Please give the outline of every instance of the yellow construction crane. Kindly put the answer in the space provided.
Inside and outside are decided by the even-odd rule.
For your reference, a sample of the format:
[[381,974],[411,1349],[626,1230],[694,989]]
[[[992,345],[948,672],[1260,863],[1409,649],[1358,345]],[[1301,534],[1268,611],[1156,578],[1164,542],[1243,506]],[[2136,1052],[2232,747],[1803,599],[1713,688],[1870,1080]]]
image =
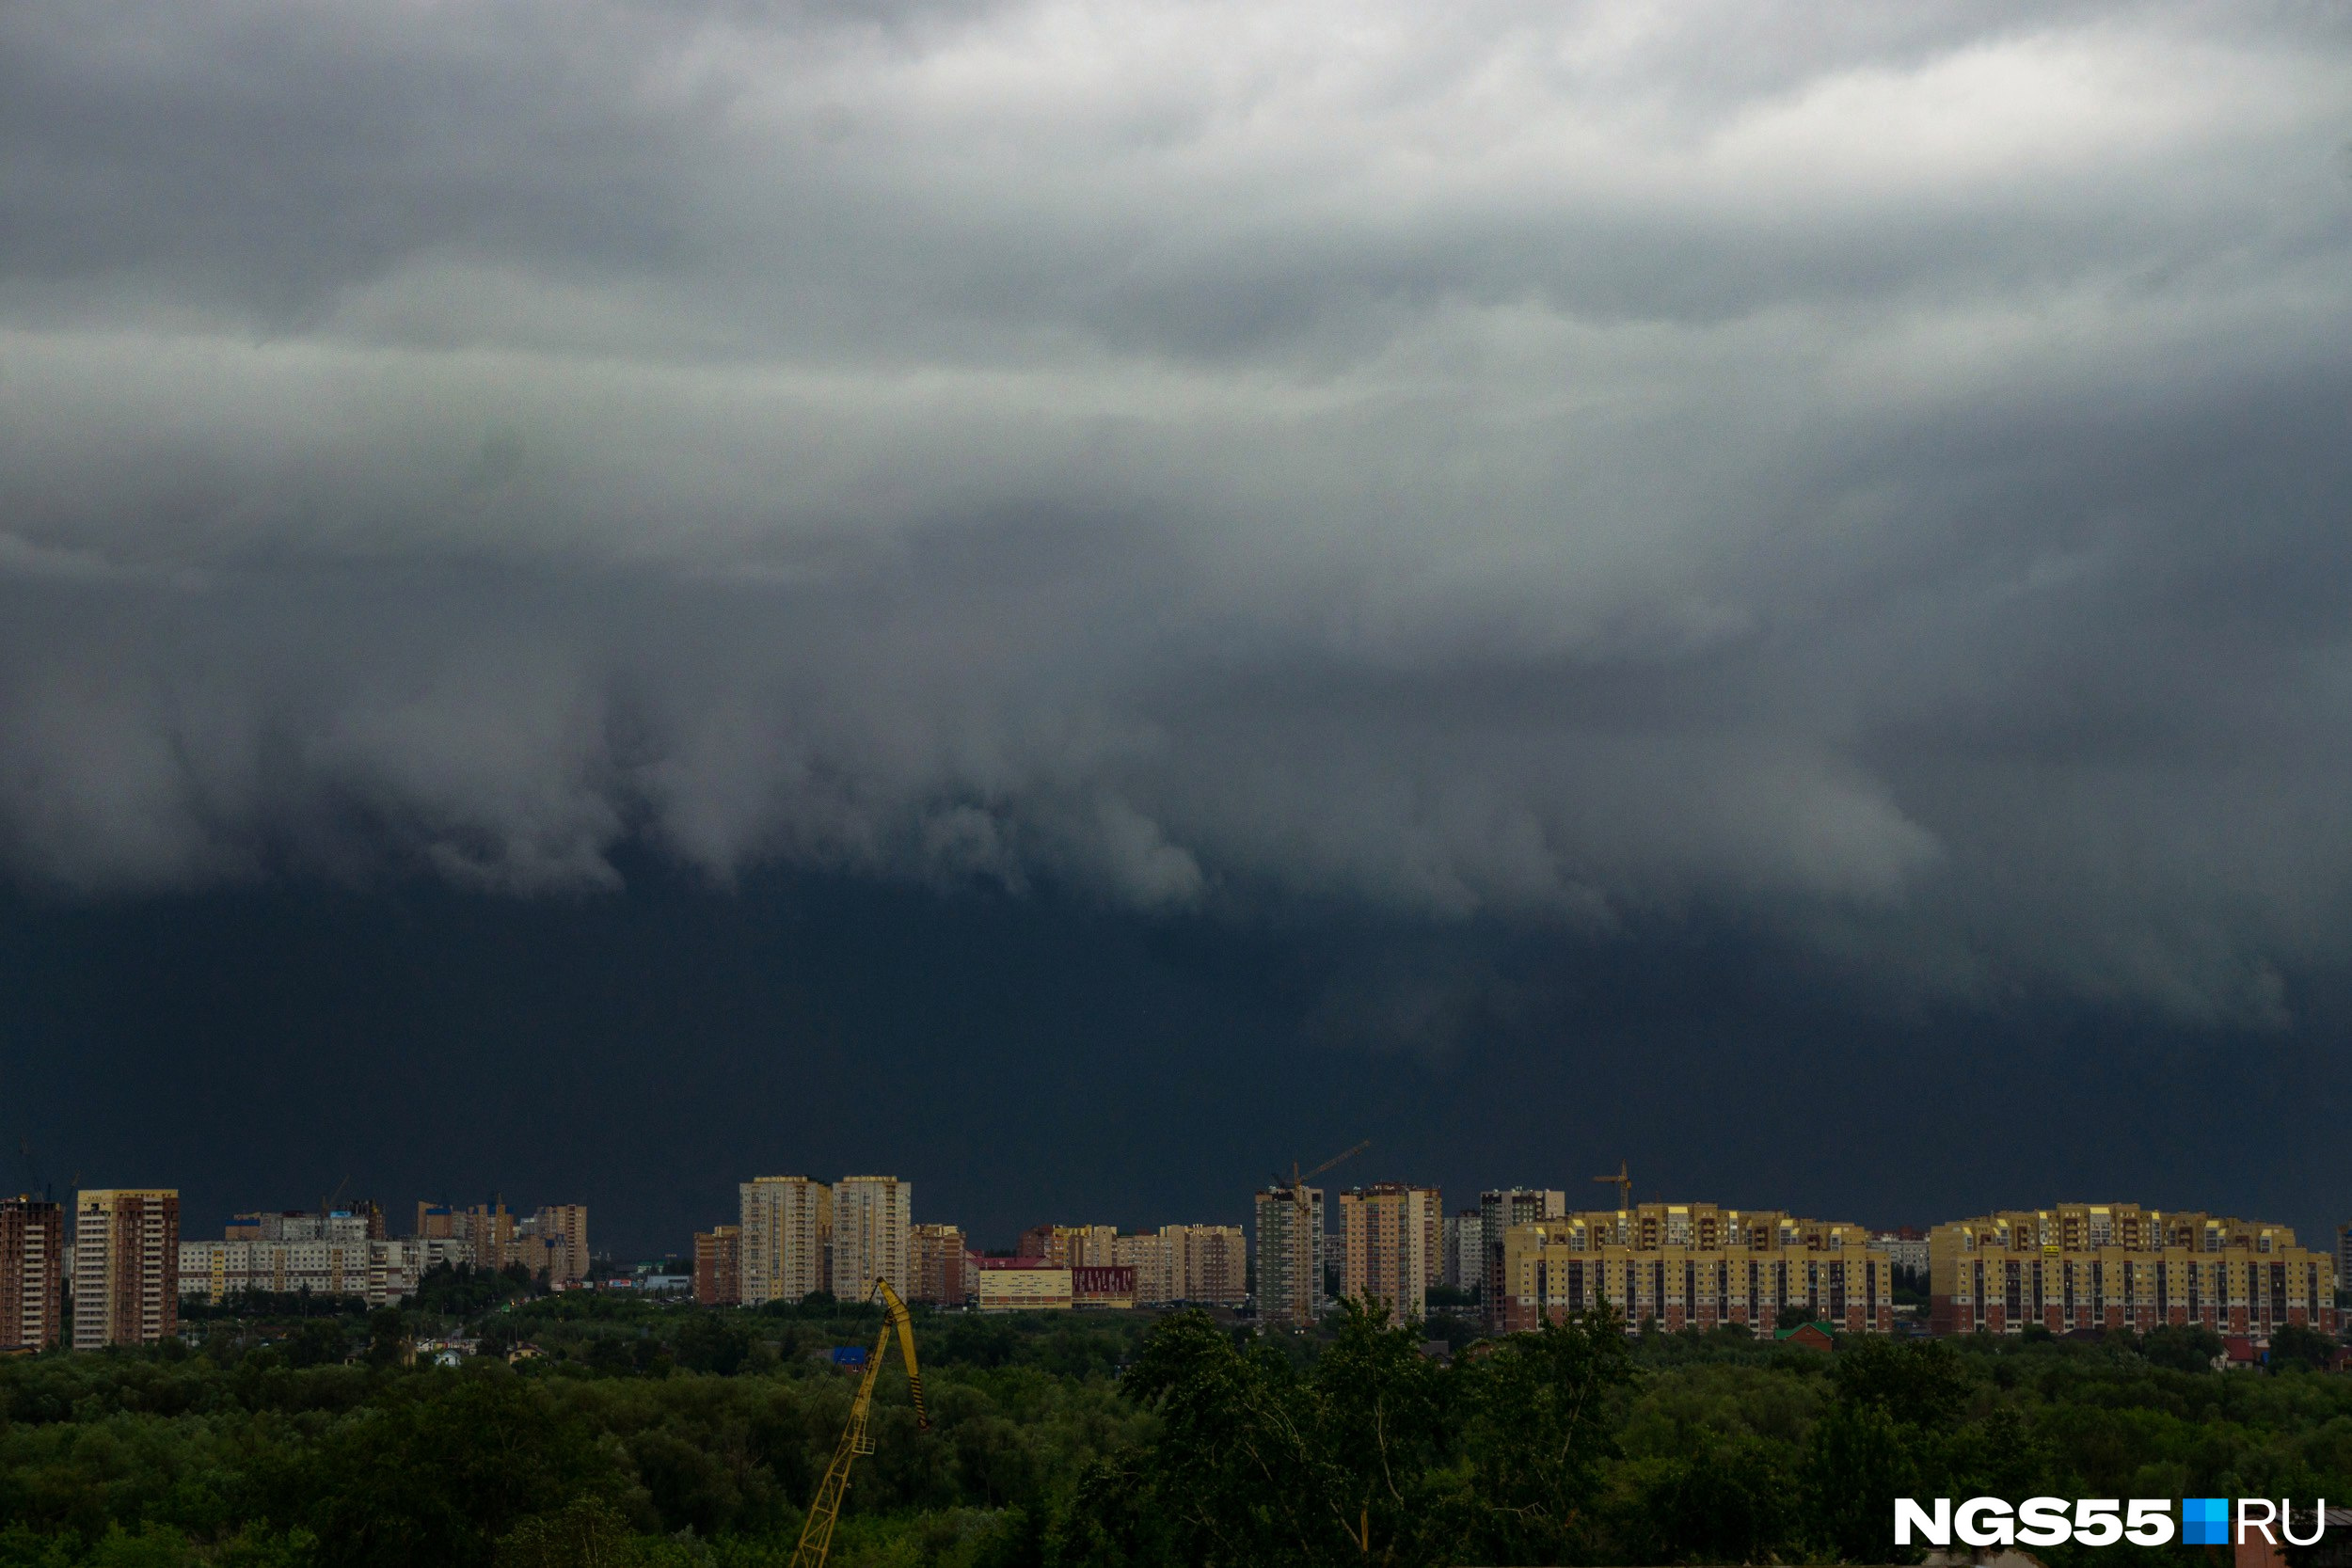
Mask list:
[[1619,1171],[1612,1175],[1597,1176],[1592,1179],[1596,1182],[1614,1185],[1618,1191],[1618,1207],[1621,1212],[1629,1211],[1631,1183],[1627,1164],[1621,1159]]
[[886,1318],[863,1374],[848,1421],[812,1503],[792,1560],[792,1568],[823,1568],[855,1458],[875,1451],[866,1430],[876,1382],[894,1330],[900,1344],[919,1428],[929,1428],[910,1317],[905,1306],[884,1278],[875,1278],[866,1299],[879,1299]]

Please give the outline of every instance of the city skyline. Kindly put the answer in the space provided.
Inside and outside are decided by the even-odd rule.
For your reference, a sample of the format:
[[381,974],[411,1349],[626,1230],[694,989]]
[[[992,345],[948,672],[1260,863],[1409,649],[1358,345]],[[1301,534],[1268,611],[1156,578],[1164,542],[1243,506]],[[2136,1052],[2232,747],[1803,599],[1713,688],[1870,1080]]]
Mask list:
[[[1530,17],[1388,5],[1362,29],[1162,8],[1158,25],[1098,26],[1068,1],[459,10],[132,4],[92,19],[22,6],[0,17],[13,244],[0,245],[0,1160],[29,1137],[49,1178],[174,1179],[202,1207],[306,1202],[347,1176],[378,1192],[578,1191],[635,1251],[709,1225],[742,1170],[893,1168],[993,1236],[1098,1194],[1120,1215],[1228,1212],[1233,1184],[1373,1138],[1399,1180],[1578,1183],[1625,1159],[1664,1189],[1884,1219],[1993,1211],[2045,1191],[2125,1190],[2325,1225],[2352,1195],[2352,847],[2339,804],[2352,740],[2341,581],[2352,577],[2352,169],[2341,31],[2298,11],[1578,6]],[[1933,1120],[1947,1104],[2002,1107],[2001,1150],[1952,1160]]]

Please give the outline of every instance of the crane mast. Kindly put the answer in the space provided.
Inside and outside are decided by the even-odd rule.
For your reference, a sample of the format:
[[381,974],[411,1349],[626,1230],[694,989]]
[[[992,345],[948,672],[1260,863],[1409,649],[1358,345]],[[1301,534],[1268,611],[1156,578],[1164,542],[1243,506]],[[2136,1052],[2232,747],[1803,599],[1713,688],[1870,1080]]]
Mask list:
[[919,1428],[929,1428],[910,1316],[906,1307],[885,1279],[876,1277],[866,1298],[879,1300],[886,1316],[863,1374],[848,1420],[811,1505],[792,1560],[792,1568],[823,1568],[849,1483],[855,1458],[875,1452],[867,1425],[877,1380],[894,1331],[900,1344]]

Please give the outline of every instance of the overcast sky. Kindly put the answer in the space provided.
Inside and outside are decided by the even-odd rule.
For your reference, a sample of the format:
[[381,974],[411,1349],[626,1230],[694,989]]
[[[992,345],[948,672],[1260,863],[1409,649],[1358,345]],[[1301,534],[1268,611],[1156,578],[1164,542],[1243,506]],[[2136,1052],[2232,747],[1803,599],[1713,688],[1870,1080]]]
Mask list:
[[1813,1006],[1970,1020],[2028,1071],[2055,1016],[2096,1018],[2120,1066],[2153,1031],[2343,1055],[2313,997],[2352,958],[2352,22],[2312,6],[929,4],[222,4],[0,8],[0,856],[20,943],[213,899],[450,896],[574,961],[548,901],[702,897],[720,910],[872,888],[904,911],[977,895],[1249,951],[1303,940],[1330,959],[1287,1028],[1388,1063],[1496,1048],[1552,969],[1688,963],[1707,990],[1712,936],[1807,977]]

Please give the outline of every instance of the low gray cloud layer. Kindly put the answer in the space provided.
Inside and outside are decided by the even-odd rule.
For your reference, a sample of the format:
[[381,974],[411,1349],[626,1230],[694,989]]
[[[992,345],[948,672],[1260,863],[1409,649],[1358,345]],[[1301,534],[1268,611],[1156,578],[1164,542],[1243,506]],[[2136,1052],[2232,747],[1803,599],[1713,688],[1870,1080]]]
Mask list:
[[615,852],[643,844],[724,879],[778,860],[915,876],[1073,882],[1140,909],[1232,909],[1302,897],[1617,931],[1695,915],[1745,921],[1920,987],[1984,995],[2046,983],[2201,1016],[2274,1017],[2295,967],[2345,958],[2352,574],[2352,31],[2299,8],[1091,5],[14,7],[0,32],[0,852],[18,878],[98,895],[230,879],[413,870],[516,893],[616,886]]

